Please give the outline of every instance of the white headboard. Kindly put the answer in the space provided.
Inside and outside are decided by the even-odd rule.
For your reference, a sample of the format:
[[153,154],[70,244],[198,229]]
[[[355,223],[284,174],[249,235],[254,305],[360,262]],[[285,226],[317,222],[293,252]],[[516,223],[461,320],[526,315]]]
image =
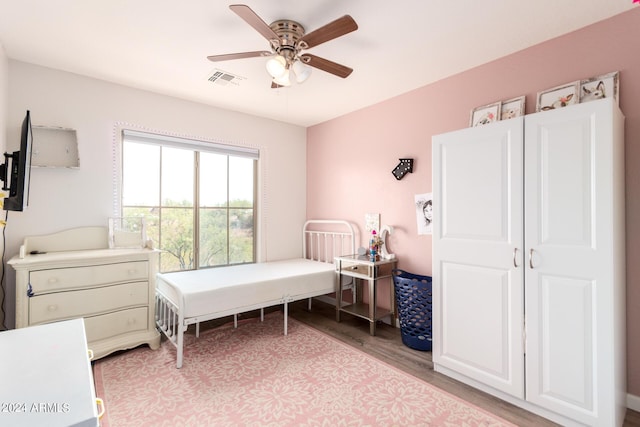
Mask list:
[[355,232],[352,224],[344,220],[309,220],[305,222],[303,229],[303,258],[330,263],[334,263],[334,257],[338,256],[356,254],[355,239]]

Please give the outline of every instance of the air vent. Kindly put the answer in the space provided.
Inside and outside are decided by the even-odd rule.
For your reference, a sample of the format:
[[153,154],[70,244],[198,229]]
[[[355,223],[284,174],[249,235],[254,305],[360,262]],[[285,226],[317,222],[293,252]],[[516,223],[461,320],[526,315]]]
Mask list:
[[209,81],[218,85],[225,86],[229,84],[238,86],[239,84],[245,78],[230,73],[219,69],[214,69],[212,73],[208,78]]

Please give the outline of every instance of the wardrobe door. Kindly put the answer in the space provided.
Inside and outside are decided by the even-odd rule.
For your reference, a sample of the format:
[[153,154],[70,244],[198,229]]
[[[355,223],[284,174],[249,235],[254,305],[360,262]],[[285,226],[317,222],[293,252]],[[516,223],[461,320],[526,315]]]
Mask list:
[[510,120],[436,136],[432,140],[434,217],[433,240],[433,309],[434,317],[433,358],[436,370],[448,374],[459,374],[520,398],[524,396],[523,325],[523,247],[522,117]]
[[624,366],[614,356],[621,343],[616,337],[625,326],[615,324],[616,310],[624,311],[623,296],[619,295],[621,283],[615,265],[624,264],[624,239],[620,235],[621,202],[624,185],[620,181],[623,171],[620,134],[612,125],[613,112],[618,111],[609,99],[527,116],[525,123],[525,195],[526,299],[526,393],[528,401],[587,424],[599,424],[598,419],[613,426],[613,403],[621,390],[615,383],[621,378],[613,372]]

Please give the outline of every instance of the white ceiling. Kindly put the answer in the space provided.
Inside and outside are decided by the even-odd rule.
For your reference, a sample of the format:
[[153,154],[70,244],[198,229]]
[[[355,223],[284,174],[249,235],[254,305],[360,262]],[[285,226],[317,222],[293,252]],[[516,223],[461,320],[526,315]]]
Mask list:
[[[215,0],[0,0],[0,42],[9,58],[75,73],[215,106],[305,126],[310,126],[387,99],[631,9],[633,0],[468,0],[446,1],[406,0],[393,2],[388,0],[287,0],[269,1],[245,0],[247,4],[268,24],[278,19],[293,19],[310,32],[346,14],[352,15],[359,27],[357,31],[315,47],[307,52],[353,68],[352,76],[342,79],[316,69],[305,83],[287,88],[271,89],[264,57],[213,63],[205,58],[209,55],[269,49],[268,41],[228,8],[229,2]],[[208,78],[216,68],[238,76],[237,82],[224,85],[209,82]]]

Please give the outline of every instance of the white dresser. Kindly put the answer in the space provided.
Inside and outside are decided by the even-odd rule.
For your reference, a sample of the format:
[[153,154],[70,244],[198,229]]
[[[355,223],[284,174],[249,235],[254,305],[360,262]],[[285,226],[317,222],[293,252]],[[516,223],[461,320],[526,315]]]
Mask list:
[[99,358],[118,350],[123,350],[147,343],[153,350],[159,347],[160,337],[155,327],[155,277],[158,270],[158,251],[142,248],[108,249],[107,227],[83,227],[45,236],[26,237],[20,255],[14,257],[8,262],[16,271],[16,328],[82,317],[84,321],[89,348],[94,352],[94,358]]

